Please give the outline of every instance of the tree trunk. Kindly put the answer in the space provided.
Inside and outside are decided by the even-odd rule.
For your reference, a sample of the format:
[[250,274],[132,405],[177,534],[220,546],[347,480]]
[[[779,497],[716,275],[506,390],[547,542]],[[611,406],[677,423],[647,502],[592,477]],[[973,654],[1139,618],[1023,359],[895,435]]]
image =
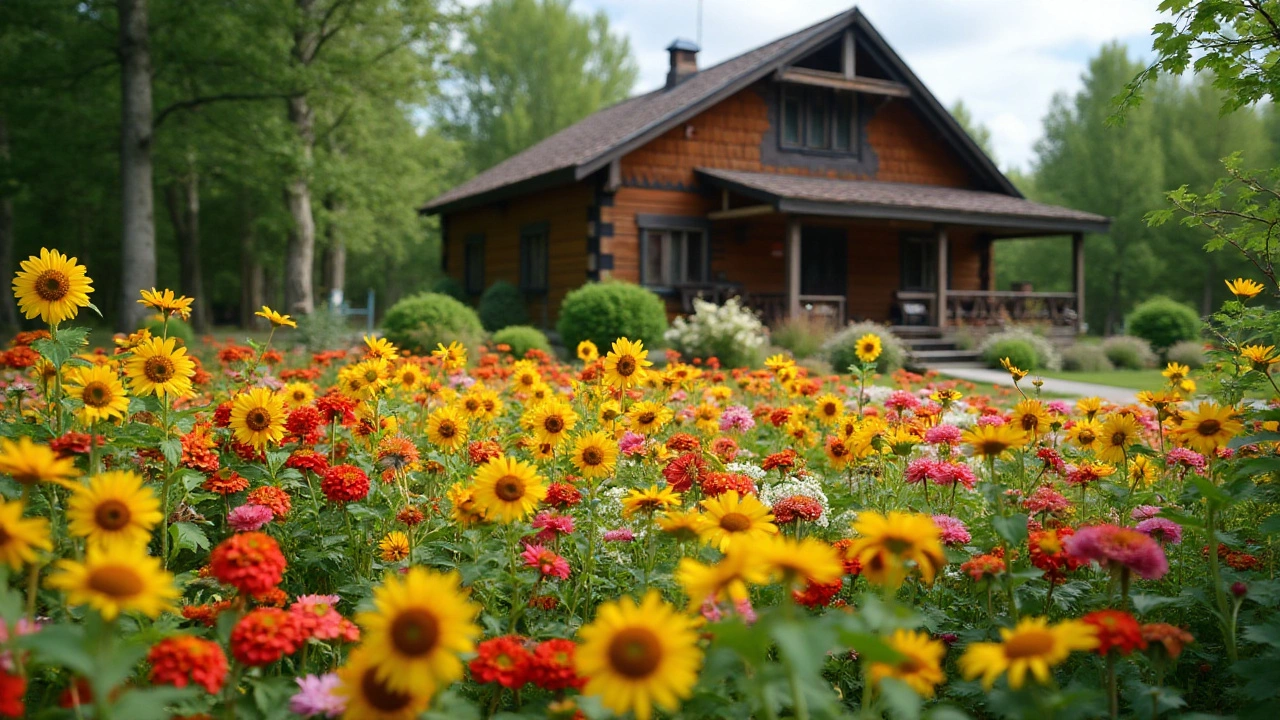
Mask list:
[[120,306],[118,310],[117,329],[127,333],[137,328],[146,309],[137,303],[140,290],[154,288],[156,280],[153,172],[151,154],[152,132],[152,74],[148,33],[147,0],[117,0],[119,19],[119,55],[121,66],[121,172],[122,207],[122,264]]
[[193,328],[198,333],[206,333],[210,326],[208,305],[203,286],[201,256],[199,176],[192,161],[187,173],[166,187],[167,208],[179,247],[180,274],[182,293],[194,299],[191,318]]
[[[314,129],[314,112],[309,103],[307,96],[304,92],[287,99],[288,116],[297,134],[300,152],[300,166],[296,175],[285,185],[285,202],[293,219],[293,226],[289,234],[284,283],[286,313],[297,315],[310,314],[314,309],[313,286],[313,271],[315,244],[315,224],[312,212],[309,180],[315,140]],[[313,21],[315,0],[295,0],[301,15],[301,23],[294,33],[293,59],[299,65],[306,68],[313,60],[318,46],[319,34]]]
[[254,314],[264,303],[264,287],[265,275],[263,267],[257,256],[253,213],[247,200],[243,203],[243,225],[241,240],[240,327],[247,329],[260,325],[264,322]]
[[[14,223],[12,189],[0,184],[0,278],[12,278],[16,272],[13,259],[14,245]],[[10,157],[8,128],[6,115],[0,111],[0,183],[5,182],[10,175],[9,169]],[[0,299],[0,326],[10,331],[18,326],[19,318],[13,295],[9,292],[2,292]]]
[[335,201],[330,198],[324,202],[329,212],[330,221],[326,228],[326,239],[327,243],[323,261],[325,297],[332,298],[334,290],[345,291],[347,253],[344,239],[333,218],[341,213],[341,206]]

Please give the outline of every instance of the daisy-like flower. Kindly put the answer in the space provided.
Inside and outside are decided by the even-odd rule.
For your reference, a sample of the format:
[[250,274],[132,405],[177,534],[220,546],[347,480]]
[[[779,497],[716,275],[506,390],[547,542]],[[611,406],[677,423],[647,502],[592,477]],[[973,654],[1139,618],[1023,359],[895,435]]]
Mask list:
[[876,361],[882,353],[882,342],[880,337],[873,333],[867,333],[858,338],[855,344],[855,353],[859,360],[864,363],[871,363]]
[[1005,628],[1000,629],[1001,642],[984,642],[972,643],[960,660],[961,671],[966,680],[981,677],[984,688],[990,690],[1001,675],[1007,675],[1010,688],[1016,690],[1024,686],[1028,673],[1041,684],[1050,682],[1050,669],[1066,660],[1072,651],[1093,649],[1099,646],[1095,628],[1080,621],[1068,620],[1051,626],[1046,618],[1023,618],[1013,629]]
[[654,484],[645,489],[633,489],[621,500],[623,517],[628,518],[641,513],[649,516],[676,508],[680,505],[681,495],[668,486],[661,486]]
[[59,457],[49,446],[33,443],[27,436],[21,436],[15,441],[0,437],[0,475],[7,475],[20,484],[28,486],[43,482],[60,482],[74,477],[78,474],[73,457],[65,458]]
[[902,657],[896,662],[875,662],[868,667],[869,679],[877,685],[886,678],[891,678],[904,682],[922,697],[931,698],[938,684],[942,683],[945,677],[941,662],[946,652],[946,644],[939,640],[933,640],[926,632],[898,629],[886,639],[886,644]]
[[128,410],[129,400],[124,387],[116,373],[103,364],[82,368],[73,368],[68,374],[68,383],[63,387],[69,397],[81,400],[83,406],[77,410],[77,415],[84,424],[90,426],[99,421],[108,421],[124,417]]
[[456,452],[465,445],[470,430],[466,419],[455,407],[446,406],[434,410],[428,418],[427,427],[427,437],[429,441],[449,454]]
[[185,296],[178,296],[170,289],[159,291],[153,289],[140,291],[141,297],[137,302],[156,311],[168,316],[176,316],[184,320],[188,319],[191,315],[193,299]]
[[261,317],[269,321],[273,327],[286,327],[297,328],[297,323],[288,315],[282,314],[264,305],[260,311],[254,313],[256,316]]
[[520,556],[525,566],[535,568],[543,577],[553,577],[563,580],[568,578],[570,574],[570,567],[567,560],[553,551],[541,545],[526,544]]
[[176,337],[152,338],[136,345],[124,363],[124,371],[129,380],[133,392],[138,395],[156,395],[162,397],[168,394],[179,398],[188,397],[194,394],[191,378],[195,375],[195,362],[187,354],[186,347],[178,347]]
[[779,533],[772,514],[754,495],[740,496],[736,490],[730,490],[716,497],[703,500],[699,505],[704,509],[700,519],[699,534],[703,541],[724,552],[734,543],[741,540],[761,538]]
[[872,583],[894,587],[900,586],[914,566],[926,583],[932,583],[936,572],[946,563],[941,543],[941,531],[929,515],[892,511],[887,515],[871,512],[862,512],[852,526],[857,534],[846,555],[861,562],[864,576]]
[[546,497],[547,492],[546,485],[534,466],[516,459],[504,456],[487,461],[475,471],[472,490],[477,509],[489,520],[506,523],[520,520],[532,514],[538,503]]
[[1008,356],[1001,359],[1001,365],[1005,370],[1009,372],[1015,384],[1023,379],[1029,374],[1029,370],[1023,370],[1012,364]]
[[1240,351],[1241,357],[1250,363],[1251,367],[1259,372],[1267,373],[1271,365],[1280,362],[1280,355],[1275,354],[1275,345],[1264,346],[1259,344],[1241,346]]
[[410,543],[407,535],[401,531],[393,531],[385,535],[378,545],[381,559],[385,562],[397,562],[408,558],[410,553]]
[[119,546],[108,552],[100,547],[90,545],[84,561],[60,560],[47,583],[50,588],[65,591],[69,605],[89,605],[109,621],[124,612],[138,612],[152,619],[166,611],[177,611],[173,603],[181,595],[174,584],[173,575],[163,570],[158,559],[147,555],[145,548],[138,546]]
[[598,431],[585,434],[577,438],[570,456],[571,461],[577,471],[584,477],[590,479],[598,479],[612,475],[615,469],[619,450],[617,442],[604,432]]
[[1194,411],[1183,412],[1177,435],[1180,442],[1195,451],[1206,455],[1214,452],[1243,430],[1243,424],[1238,418],[1235,408],[1228,406],[1219,406],[1210,402],[1201,402]]
[[261,450],[270,444],[278,443],[284,436],[287,416],[284,399],[268,388],[252,388],[234,396],[229,426],[233,429],[237,441]]
[[644,378],[647,372],[647,368],[652,366],[652,362],[647,360],[648,351],[644,349],[642,341],[638,340],[633,342],[626,338],[618,338],[612,345],[610,352],[606,355],[603,366],[605,384],[625,390],[638,385]]
[[75,319],[80,307],[91,307],[88,295],[93,292],[92,281],[87,276],[87,268],[78,264],[75,257],[70,258],[56,250],[42,248],[38,256],[32,256],[20,263],[21,269],[13,279],[13,289],[20,310],[27,319],[40,318],[49,325],[57,325],[66,320]]
[[1264,288],[1262,284],[1250,279],[1242,278],[1238,278],[1234,280],[1225,280],[1226,285],[1236,298],[1243,301],[1253,298],[1262,292]]
[[15,571],[19,570],[27,563],[35,561],[39,550],[52,551],[52,546],[48,519],[37,517],[27,518],[23,517],[25,506],[21,501],[0,502],[0,561]]
[[68,530],[75,535],[88,538],[90,543],[109,549],[121,546],[143,546],[150,538],[152,528],[163,519],[160,501],[151,488],[144,486],[142,477],[132,471],[108,471],[91,477],[87,485],[71,485],[71,498],[67,502]]
[[438,343],[436,349],[432,351],[432,357],[438,360],[446,371],[450,372],[464,368],[467,362],[467,350],[462,344],[456,341],[451,341],[447,347],[442,343]]
[[599,352],[597,347],[589,338],[578,343],[576,350],[576,356],[584,363],[589,364],[595,361],[599,356]]

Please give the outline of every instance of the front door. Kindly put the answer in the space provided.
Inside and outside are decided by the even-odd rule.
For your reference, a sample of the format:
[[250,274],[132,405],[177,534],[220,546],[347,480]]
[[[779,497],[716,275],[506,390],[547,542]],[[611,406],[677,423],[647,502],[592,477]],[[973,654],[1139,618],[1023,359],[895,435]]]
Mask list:
[[848,271],[848,234],[844,228],[817,226],[803,226],[801,230],[801,271],[800,294],[845,297],[847,293]]

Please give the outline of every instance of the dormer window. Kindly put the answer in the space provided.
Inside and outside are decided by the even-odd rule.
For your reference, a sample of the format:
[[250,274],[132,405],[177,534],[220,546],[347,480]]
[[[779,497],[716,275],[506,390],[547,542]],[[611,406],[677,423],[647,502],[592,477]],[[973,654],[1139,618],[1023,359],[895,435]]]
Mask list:
[[856,93],[829,88],[783,84],[781,92],[781,146],[790,149],[821,151],[845,154],[856,154],[858,150],[856,120]]

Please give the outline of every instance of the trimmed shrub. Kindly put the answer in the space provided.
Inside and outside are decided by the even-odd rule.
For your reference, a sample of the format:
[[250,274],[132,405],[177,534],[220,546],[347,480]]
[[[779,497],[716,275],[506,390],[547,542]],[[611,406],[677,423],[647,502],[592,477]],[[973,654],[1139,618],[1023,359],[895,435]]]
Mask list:
[[481,295],[477,310],[484,329],[489,332],[494,332],[510,326],[527,325],[529,320],[523,295],[517,287],[507,281],[496,281]]
[[329,349],[347,347],[357,333],[351,326],[347,318],[326,305],[317,308],[311,314],[298,318],[296,331],[287,336],[297,345],[303,346],[308,350],[314,352]]
[[981,358],[990,367],[1000,367],[1001,358],[1009,357],[1012,364],[1024,370],[1033,370],[1042,369],[1057,370],[1062,368],[1062,359],[1056,349],[1046,338],[1027,329],[1015,327],[987,336],[978,347]]
[[1156,352],[1163,353],[1178,342],[1198,339],[1201,327],[1201,319],[1197,312],[1188,306],[1163,296],[1157,296],[1138,305],[1127,318],[1126,327],[1128,334],[1147,340]]
[[[187,322],[173,316],[168,322],[167,329],[167,336],[180,340],[182,344],[190,348],[194,346],[195,338],[193,329]],[[158,314],[148,317],[142,327],[149,330],[154,337],[161,337],[166,333],[164,317]]]
[[1150,367],[1155,365],[1157,358],[1150,345],[1147,341],[1139,337],[1129,336],[1113,336],[1104,340],[1102,344],[1103,350],[1110,361],[1116,368],[1134,370]]
[[401,299],[387,311],[382,324],[387,339],[405,349],[422,355],[434,349],[438,343],[448,343],[455,340],[467,344],[473,344],[483,335],[483,328],[477,315],[472,309],[456,299],[440,293],[422,293]]
[[1176,362],[1187,366],[1193,370],[1203,367],[1207,360],[1206,352],[1202,343],[1197,341],[1182,341],[1171,346],[1166,353],[1166,359],[1170,362]]
[[510,325],[499,330],[490,337],[493,345],[506,345],[510,347],[509,354],[518,358],[523,358],[530,348],[540,350],[550,355],[554,354],[547,337],[539,329],[526,325]]
[[687,357],[705,359],[716,356],[724,367],[750,367],[758,365],[762,359],[761,352],[767,342],[766,330],[756,314],[741,305],[741,299],[734,297],[721,306],[699,299],[693,299],[694,314],[678,317],[664,336],[669,346]]
[[590,340],[605,354],[617,338],[625,337],[633,341],[642,340],[647,348],[654,348],[660,344],[668,327],[665,305],[660,297],[639,285],[618,281],[608,281],[600,283],[589,283],[569,292],[561,305],[557,325],[564,346],[573,350],[582,340]]
[[771,339],[774,345],[790,352],[792,356],[798,360],[815,356],[821,351],[823,343],[831,336],[829,323],[803,315],[797,318],[785,320],[772,330]]
[[449,276],[444,276],[433,283],[430,292],[449,296],[461,302],[466,303],[470,300],[469,296],[461,282],[454,278]]
[[1106,352],[1100,344],[1090,343],[1078,343],[1062,351],[1063,368],[1068,371],[1099,372],[1114,370],[1114,367]]
[[881,373],[889,373],[902,368],[906,361],[908,353],[905,345],[901,339],[891,333],[887,327],[873,322],[861,322],[851,324],[829,338],[822,345],[821,354],[839,374],[848,373],[850,366],[860,364],[855,352],[857,340],[868,332],[879,336],[882,344],[882,352],[877,361],[877,371]]

